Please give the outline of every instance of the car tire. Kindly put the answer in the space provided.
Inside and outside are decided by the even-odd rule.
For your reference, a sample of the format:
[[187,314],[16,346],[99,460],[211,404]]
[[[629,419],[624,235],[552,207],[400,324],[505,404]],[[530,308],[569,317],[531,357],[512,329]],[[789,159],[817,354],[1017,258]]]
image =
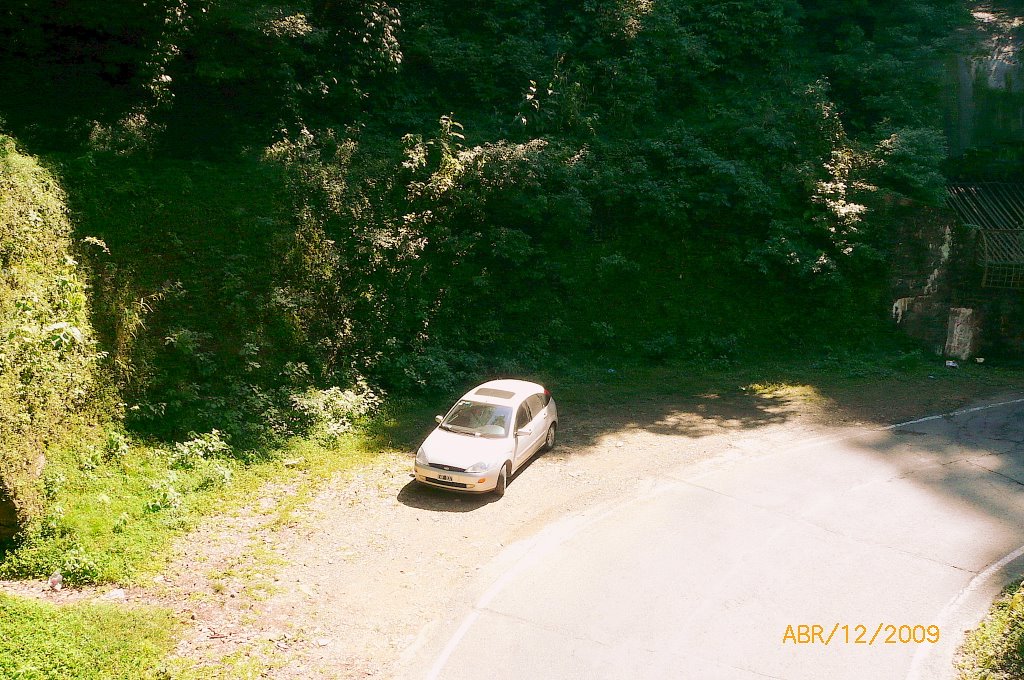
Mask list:
[[556,446],[556,435],[557,425],[553,423],[549,427],[547,432],[542,450],[545,451],[550,451]]
[[507,487],[508,475],[508,464],[504,464],[498,474],[497,483],[493,491],[494,494],[498,499],[504,496]]

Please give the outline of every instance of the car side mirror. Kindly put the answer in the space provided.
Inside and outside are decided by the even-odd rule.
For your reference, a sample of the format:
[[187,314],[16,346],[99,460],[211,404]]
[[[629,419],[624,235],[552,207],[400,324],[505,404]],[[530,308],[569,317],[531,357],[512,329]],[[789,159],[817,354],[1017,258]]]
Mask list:
[[524,427],[516,431],[516,436],[528,436],[532,434],[533,430],[529,427]]
[[436,415],[435,417],[435,421],[440,424],[443,420],[443,416],[439,415]]

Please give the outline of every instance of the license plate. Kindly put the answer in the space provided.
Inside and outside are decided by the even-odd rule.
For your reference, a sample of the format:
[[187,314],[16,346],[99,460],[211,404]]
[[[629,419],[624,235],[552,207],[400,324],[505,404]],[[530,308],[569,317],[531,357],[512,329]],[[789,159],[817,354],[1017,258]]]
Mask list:
[[439,474],[437,478],[443,481],[454,481],[454,480],[451,476],[442,474]]

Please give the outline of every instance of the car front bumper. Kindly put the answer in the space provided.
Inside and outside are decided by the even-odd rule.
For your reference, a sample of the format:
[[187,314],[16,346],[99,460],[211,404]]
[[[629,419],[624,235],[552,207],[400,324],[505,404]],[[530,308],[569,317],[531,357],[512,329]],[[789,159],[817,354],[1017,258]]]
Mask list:
[[497,486],[498,469],[476,474],[450,471],[423,465],[415,464],[414,468],[417,481],[439,488],[453,491],[473,493],[480,493],[492,491]]

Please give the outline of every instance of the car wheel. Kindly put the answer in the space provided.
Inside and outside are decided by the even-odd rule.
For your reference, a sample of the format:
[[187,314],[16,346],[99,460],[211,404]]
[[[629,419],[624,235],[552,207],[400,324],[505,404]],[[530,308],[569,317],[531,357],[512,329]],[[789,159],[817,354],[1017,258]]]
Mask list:
[[556,424],[553,423],[548,429],[546,436],[545,441],[543,448],[544,451],[548,451],[552,450],[555,446],[556,442]]
[[508,469],[508,464],[504,464],[498,474],[497,483],[493,491],[496,497],[500,498],[504,496],[507,487]]

